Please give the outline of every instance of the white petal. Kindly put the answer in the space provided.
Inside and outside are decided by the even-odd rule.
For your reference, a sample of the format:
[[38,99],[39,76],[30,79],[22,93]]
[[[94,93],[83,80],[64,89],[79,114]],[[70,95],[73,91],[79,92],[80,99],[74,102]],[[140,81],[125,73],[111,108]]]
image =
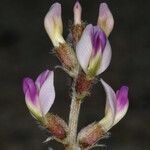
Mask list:
[[54,75],[53,71],[51,71],[49,76],[48,76],[46,80],[43,84],[40,90],[39,95],[39,99],[41,107],[41,108],[43,115],[46,115],[49,110],[51,107],[54,101],[55,97],[54,81]]
[[106,94],[106,101],[105,112],[105,116],[99,123],[99,124],[103,129],[106,133],[113,125],[115,117],[116,111],[116,95],[112,88],[104,81],[101,79],[101,82],[105,90]]
[[109,65],[111,60],[112,54],[111,46],[110,45],[109,41],[107,41],[106,46],[103,52],[102,57],[102,58],[99,70],[98,69],[97,75],[98,75],[105,71]]
[[57,3],[54,3],[51,7],[49,11],[46,15],[44,21],[44,25],[47,32],[54,46],[57,46],[55,47],[59,46],[59,43],[63,43],[65,42],[62,35],[63,29],[63,27],[61,15],[61,4]]
[[113,125],[113,126],[117,124],[125,115],[126,114],[128,109],[129,103],[126,105],[125,106],[121,111],[116,113],[115,119]]
[[108,5],[105,3],[101,3],[99,9],[99,13],[98,24],[105,32],[108,37],[111,32],[114,26],[114,19],[112,14],[109,8],[108,9]]
[[79,42],[77,43],[76,50],[78,60],[82,68],[85,72],[86,74],[87,70],[87,69],[91,55],[92,51],[91,35],[90,34],[92,26],[91,24],[87,26],[84,31]]

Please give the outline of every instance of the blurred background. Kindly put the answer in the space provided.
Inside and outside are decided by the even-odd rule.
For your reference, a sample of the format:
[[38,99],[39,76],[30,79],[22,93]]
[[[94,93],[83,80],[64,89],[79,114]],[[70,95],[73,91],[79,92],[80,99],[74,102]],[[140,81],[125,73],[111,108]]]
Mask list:
[[[22,78],[28,76],[35,79],[39,73],[48,68],[51,69],[60,62],[51,53],[53,47],[45,31],[43,24],[43,20],[49,8],[55,1],[51,0],[0,0],[0,86],[0,150],[48,150],[48,147],[52,147],[55,150],[62,150],[63,148],[60,144],[53,142],[46,144],[41,143],[50,135],[38,127],[38,125],[29,113],[24,100],[24,95],[22,91]],[[113,51],[112,61],[110,67],[100,76],[116,90],[123,84],[128,85],[130,89],[129,93],[130,105],[129,111],[124,119],[111,130],[111,138],[99,143],[107,144],[107,148],[103,148],[101,149],[116,150],[149,150],[150,144],[150,39],[149,35],[150,31],[150,9],[150,0],[115,0],[105,0],[108,4],[115,18],[115,27],[110,37],[110,41]],[[104,115],[105,94],[99,82],[98,84],[94,85],[91,96],[83,103],[79,123],[79,130],[83,127],[96,120],[99,120]],[[51,111],[58,114],[67,121],[68,117],[70,101],[69,95],[70,85],[70,78],[61,70],[55,70],[55,77],[56,99]],[[96,24],[98,15],[98,11],[100,2],[105,2],[102,0],[80,0],[83,8],[83,20],[90,23]],[[75,0],[56,0],[62,4],[63,12],[64,32],[64,36],[67,36],[68,32],[69,20],[73,20],[73,14],[72,10]],[[98,150],[99,148],[94,148]]]

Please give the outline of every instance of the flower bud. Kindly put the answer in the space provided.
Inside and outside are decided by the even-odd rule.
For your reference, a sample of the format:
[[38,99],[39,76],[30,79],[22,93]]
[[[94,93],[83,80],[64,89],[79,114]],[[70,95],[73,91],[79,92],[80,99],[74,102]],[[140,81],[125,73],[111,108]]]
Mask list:
[[71,28],[71,35],[73,44],[76,45],[79,40],[80,40],[82,33],[84,29],[84,25],[81,20],[81,16],[82,10],[80,3],[77,1],[74,6],[74,10],[73,8],[74,14],[74,23]]
[[81,20],[82,8],[79,2],[77,1],[74,6],[74,10],[73,8],[74,14],[74,25],[81,24]]
[[98,23],[97,23],[102,30],[106,33],[107,37],[109,36],[114,26],[114,21],[111,11],[109,9],[107,4],[106,3],[102,3],[101,5],[100,3],[99,12]]
[[65,41],[62,35],[63,29],[63,27],[61,15],[61,4],[57,3],[54,3],[51,7],[49,11],[45,17],[44,21],[44,25],[47,32],[52,42],[55,47],[58,47],[60,43],[65,43]]

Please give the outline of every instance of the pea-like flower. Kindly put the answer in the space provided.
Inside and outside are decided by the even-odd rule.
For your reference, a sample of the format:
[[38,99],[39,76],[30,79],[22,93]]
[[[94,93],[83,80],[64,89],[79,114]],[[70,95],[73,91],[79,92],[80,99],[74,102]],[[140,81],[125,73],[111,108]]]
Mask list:
[[114,21],[113,16],[109,8],[108,9],[108,5],[105,3],[101,3],[99,9],[98,26],[99,24],[100,28],[102,28],[104,32],[105,32],[108,37],[113,29],[114,25]]
[[128,109],[129,104],[128,97],[128,87],[124,86],[123,86],[115,93],[113,89],[105,82],[102,79],[101,81],[103,86],[106,94],[106,99],[105,114],[104,118],[98,122],[95,122],[89,125],[81,130],[78,135],[78,140],[82,148],[83,147],[89,147],[96,143],[99,140],[104,137],[107,132],[124,117]]
[[[77,59],[74,51],[70,45],[66,43],[66,42],[63,37],[63,26],[61,14],[61,4],[57,3],[54,3],[50,8],[50,9],[45,17],[44,22],[44,24],[46,31],[50,38],[54,46],[54,51],[56,55],[62,64],[63,65],[63,69],[72,77],[77,75],[78,69],[79,68],[78,65]],[[79,16],[79,12],[76,12],[75,18],[77,19]],[[75,4],[78,5],[80,4]],[[80,10],[75,10],[78,11]]]
[[89,24],[85,29],[82,35],[80,40],[77,44],[76,49],[77,57],[80,64],[85,73],[91,78],[93,78],[97,75],[101,74],[102,72],[106,70],[110,63],[112,53],[111,51],[111,47],[104,31],[97,26],[92,26],[94,25]]
[[105,81],[101,80],[103,86],[105,90],[107,99],[106,99],[105,116],[99,123],[102,128],[104,128],[105,132],[107,131],[120,121],[125,115],[128,109],[129,104],[128,97],[128,88],[127,86],[123,86],[115,93],[113,90]]
[[50,9],[46,16],[45,15],[44,24],[45,28],[52,42],[55,47],[58,47],[60,43],[65,43],[65,41],[62,35],[63,31],[63,25],[61,15],[61,4],[57,3],[54,3],[50,8]]
[[25,96],[25,101],[29,110],[34,118],[38,120],[38,121],[42,121],[46,114],[47,114],[53,103],[55,98],[54,80],[54,75],[53,71],[47,70],[45,71],[39,75],[35,82],[32,79],[28,78],[24,78],[23,83],[23,89]]

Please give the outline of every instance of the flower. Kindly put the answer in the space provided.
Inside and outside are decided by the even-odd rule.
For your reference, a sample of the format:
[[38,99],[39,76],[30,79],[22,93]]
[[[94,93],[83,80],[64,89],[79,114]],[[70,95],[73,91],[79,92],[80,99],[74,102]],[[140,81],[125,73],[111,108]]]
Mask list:
[[63,66],[63,68],[71,77],[76,76],[76,75],[78,71],[78,64],[76,56],[74,51],[70,45],[66,43],[66,42],[63,37],[63,25],[61,15],[61,4],[57,3],[54,3],[51,7],[49,11],[45,17],[44,22],[44,24],[46,31],[48,34],[54,46],[54,50],[57,57],[59,59]]
[[74,10],[73,8],[74,14],[74,23],[75,25],[80,24],[81,24],[81,18],[82,8],[79,2],[77,1],[74,6]]
[[48,112],[52,105],[54,101],[55,97],[54,80],[54,75],[53,71],[47,70],[45,71],[39,75],[35,82],[31,79],[27,77],[28,78],[24,78],[23,83],[23,89],[25,96],[25,101],[29,110],[34,118],[40,121],[43,119]]
[[61,15],[61,4],[57,3],[54,3],[50,8],[50,9],[46,16],[45,15],[44,24],[45,28],[52,42],[55,47],[58,47],[60,43],[65,43],[65,41],[62,35],[63,31],[63,27]]
[[95,122],[82,129],[79,133],[77,139],[80,144],[80,147],[83,148],[91,147],[93,145],[105,136],[106,133],[116,124],[124,117],[128,109],[129,104],[128,97],[128,87],[124,86],[123,86],[115,93],[113,89],[104,81],[101,78],[101,82],[103,86],[106,93],[106,99],[105,114],[104,118],[99,121],[100,122]]
[[105,71],[108,66],[109,66],[111,58],[111,48],[108,40],[105,34],[98,26],[94,26],[90,24],[89,24],[84,30],[80,40],[77,44],[76,49],[77,57],[80,64],[85,73],[91,78],[95,77],[95,76],[100,74],[104,71]]
[[127,86],[123,86],[115,93],[111,87],[104,81],[101,78],[101,82],[105,90],[107,99],[106,99],[105,116],[99,123],[99,124],[103,129],[106,132],[121,120],[125,115],[128,109],[129,104],[128,97],[128,88]]
[[99,8],[99,12],[98,23],[97,23],[101,29],[105,32],[108,37],[111,32],[114,26],[114,21],[111,11],[109,9],[107,4],[105,3],[101,3]]

